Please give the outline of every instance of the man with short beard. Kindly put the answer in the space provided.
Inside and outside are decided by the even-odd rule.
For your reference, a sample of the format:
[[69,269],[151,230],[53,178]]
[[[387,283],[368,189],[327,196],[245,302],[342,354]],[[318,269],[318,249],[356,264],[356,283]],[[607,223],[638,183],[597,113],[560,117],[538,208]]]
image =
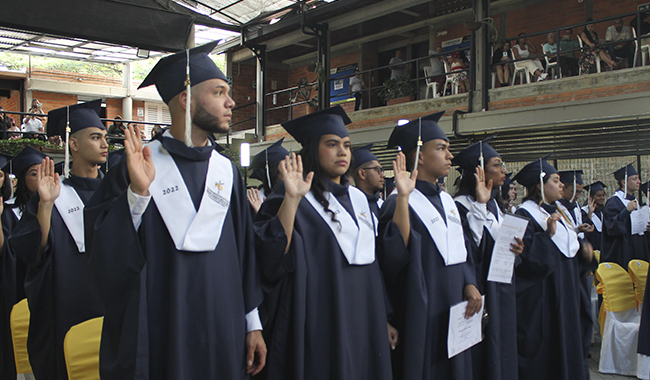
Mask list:
[[[86,209],[86,230],[90,264],[106,310],[102,334],[100,369],[102,379],[244,379],[264,368],[266,354],[257,307],[261,303],[262,293],[255,261],[252,223],[243,181],[235,165],[219,153],[212,134],[228,132],[234,101],[229,97],[227,79],[207,55],[217,44],[213,43],[178,53],[161,59],[139,87],[154,85],[170,110],[173,125],[148,144],[142,145],[138,128],[129,127],[125,132],[126,159],[112,168]],[[191,92],[186,91],[186,67],[189,58]],[[186,109],[191,110],[191,124],[187,121]]]

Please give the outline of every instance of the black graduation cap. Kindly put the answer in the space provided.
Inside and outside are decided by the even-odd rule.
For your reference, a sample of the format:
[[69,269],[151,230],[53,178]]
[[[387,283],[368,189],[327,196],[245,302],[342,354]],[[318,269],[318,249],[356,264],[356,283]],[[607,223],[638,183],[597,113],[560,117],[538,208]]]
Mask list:
[[12,158],[12,156],[2,153],[0,153],[0,168],[4,168],[7,164]]
[[[168,104],[171,99],[186,89],[185,81],[186,77],[187,55],[187,51],[183,50],[172,55],[162,58],[153,68],[138,88],[142,88],[155,84],[158,91],[164,102]],[[207,55],[217,46],[218,40],[189,50],[190,66],[190,81],[192,86],[210,79],[221,79],[227,82],[227,78],[223,73]]]
[[550,155],[550,154],[538,159],[533,161],[525,165],[517,174],[513,179],[513,181],[516,181],[523,186],[528,187],[540,183],[540,172],[543,171],[546,177],[553,174],[558,173],[556,169],[550,164],[546,160]]
[[585,186],[584,187],[585,190],[590,192],[590,194],[594,194],[599,191],[604,191],[604,188],[608,187],[601,181],[597,181],[593,183]]
[[509,172],[511,173],[506,173],[506,178],[505,178],[503,186],[505,187],[509,187],[509,185],[514,183],[515,182],[512,178],[511,175],[512,177],[513,172]]
[[18,176],[25,170],[35,164],[39,164],[48,156],[30,146],[25,146],[25,148],[15,156],[11,162],[11,168],[13,173]]
[[402,126],[396,126],[391,135],[388,142],[388,148],[393,148],[400,146],[405,153],[410,152],[416,148],[421,131],[421,141],[424,143],[434,139],[441,139],[449,141],[447,136],[437,123],[446,111],[442,111],[420,118],[412,120],[408,123]]
[[250,168],[252,172],[249,177],[262,181],[266,176],[266,168],[267,162],[270,164],[276,164],[284,159],[291,153],[281,146],[285,138],[282,138],[264,150],[255,155],[251,163]]
[[394,177],[388,177],[386,178],[385,179],[385,188],[388,190],[396,187],[394,179]]
[[371,149],[373,145],[371,142],[371,144],[355,149],[352,153],[354,168],[353,166],[353,171],[359,167],[363,164],[367,162],[375,160],[379,161],[375,155],[371,153]]
[[627,170],[627,175],[628,177],[636,175],[638,175],[638,173],[635,169],[633,165],[631,163],[619,169],[613,173],[616,180],[624,180],[626,176],[626,168]]
[[452,165],[461,167],[461,173],[466,172],[474,172],[476,167],[480,165],[480,157],[482,152],[484,163],[487,163],[492,157],[499,157],[499,154],[487,143],[496,137],[495,136],[491,136],[481,141],[471,145],[459,152],[452,160]]
[[308,142],[325,134],[334,134],[340,137],[345,137],[349,136],[346,125],[351,123],[351,121],[342,107],[339,105],[334,107],[328,108],[282,123],[283,128],[294,137],[301,145],[305,146]]
[[568,185],[573,185],[575,178],[575,183],[581,185],[583,184],[583,180],[582,177],[583,171],[581,170],[570,170],[566,171],[562,171],[558,172],[560,176],[560,180],[563,184]]
[[106,129],[100,120],[99,115],[101,108],[102,99],[97,99],[92,101],[64,107],[53,110],[48,112],[47,129],[47,136],[60,135],[65,142],[66,134],[66,127],[69,117],[70,129],[70,135],[88,127],[96,127],[103,130]]
[[643,193],[648,193],[648,188],[650,184],[650,181],[649,181],[640,185],[640,191]]

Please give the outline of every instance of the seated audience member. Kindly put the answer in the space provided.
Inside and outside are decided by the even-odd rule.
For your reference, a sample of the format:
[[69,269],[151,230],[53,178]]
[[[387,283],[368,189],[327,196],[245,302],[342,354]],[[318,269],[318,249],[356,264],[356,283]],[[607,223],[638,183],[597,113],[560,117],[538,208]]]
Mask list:
[[[629,24],[630,28],[635,28],[638,36],[645,36],[650,34],[650,12],[644,12],[640,14],[641,16],[641,20],[640,24],[636,16],[631,20]],[[644,45],[650,43],[650,37],[645,37],[647,38],[642,38],[642,44]]]
[[520,37],[526,34],[522,32],[518,36],[516,43],[513,47],[512,51],[516,60],[522,59],[526,60],[518,61],[517,65],[524,66],[528,69],[529,73],[533,74],[537,81],[541,81],[546,80],[547,74],[543,72],[544,69],[539,59],[527,59],[530,55],[530,53],[537,54],[537,48],[529,41],[527,37]]
[[[579,51],[580,47],[579,43],[574,36],[572,28],[567,28],[562,31],[561,38],[559,42],[559,48],[561,55],[564,59],[566,63],[568,70],[569,76],[579,75],[579,67],[577,55]],[[563,76],[565,75],[563,71]]]
[[581,32],[580,37],[583,42],[583,48],[579,63],[582,73],[588,73],[591,69],[596,61],[597,57],[599,57],[608,65],[611,70],[615,69],[616,63],[611,58],[608,53],[599,46],[598,47],[599,41],[598,35],[595,31],[593,22],[590,18],[587,22],[592,22],[585,26],[584,30]]
[[438,91],[444,90],[443,87],[446,80],[445,73],[445,67],[446,57],[441,53],[443,53],[442,49],[439,45],[435,50],[429,50],[429,56],[439,54],[430,58],[430,64],[431,70],[430,75],[434,77],[428,78],[433,82],[438,82]]
[[0,108],[0,139],[6,139],[7,137],[7,132],[11,127],[11,121],[9,117],[5,114],[4,109],[1,105]]
[[449,60],[452,74],[450,74],[452,79],[453,83],[459,85],[459,92],[463,93],[468,91],[469,85],[469,80],[467,72],[465,71],[468,67],[463,61],[459,52],[453,52],[450,56]]
[[610,42],[623,41],[617,44],[607,45],[610,56],[614,59],[618,57],[627,58],[627,67],[633,67],[634,61],[634,44],[630,41],[625,41],[632,39],[631,29],[623,23],[623,19],[621,18],[615,20],[614,25],[609,26],[606,31],[605,41]]
[[569,71],[567,62],[565,57],[561,55],[558,57],[557,53],[557,48],[556,37],[555,33],[549,33],[547,37],[547,43],[544,44],[543,47],[544,54],[548,55],[548,61],[552,63],[554,62],[558,62],[558,58],[559,58],[559,66],[563,77],[564,76],[569,76]]
[[43,124],[40,119],[35,115],[39,112],[34,108],[29,109],[30,115],[28,115],[23,119],[23,123],[21,126],[21,131],[24,132],[24,136],[28,138],[38,138],[38,133],[44,133],[44,128]]
[[509,41],[506,41],[499,47],[494,51],[492,59],[492,64],[496,71],[497,77],[499,81],[501,87],[507,86],[510,81],[510,77],[511,73],[509,61],[510,61],[510,50],[511,46]]

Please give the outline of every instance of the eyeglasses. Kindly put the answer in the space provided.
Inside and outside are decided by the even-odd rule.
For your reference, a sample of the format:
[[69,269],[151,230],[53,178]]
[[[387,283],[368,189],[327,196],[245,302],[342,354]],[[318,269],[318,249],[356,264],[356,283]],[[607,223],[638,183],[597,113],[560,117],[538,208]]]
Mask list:
[[376,166],[372,167],[362,168],[364,170],[376,170],[378,174],[382,174],[384,173],[384,169],[380,166]]
[[507,171],[507,167],[504,161],[499,161],[491,165],[497,168],[499,168],[503,171]]

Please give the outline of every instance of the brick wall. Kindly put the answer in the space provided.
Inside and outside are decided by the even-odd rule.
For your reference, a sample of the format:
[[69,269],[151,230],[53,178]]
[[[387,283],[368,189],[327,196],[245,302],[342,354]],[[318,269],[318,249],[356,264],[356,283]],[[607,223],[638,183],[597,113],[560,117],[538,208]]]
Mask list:
[[65,106],[77,104],[77,96],[75,95],[64,94],[47,92],[37,91],[33,91],[32,98],[37,99],[43,104],[42,108],[45,113],[52,110]]
[[12,111],[20,111],[20,95],[19,91],[15,90],[10,90],[10,98],[0,97],[0,104],[5,110]]
[[[106,118],[110,119],[114,119],[117,115],[123,116],[122,107],[122,99],[115,98],[111,98],[106,100]],[[135,108],[133,114],[136,115]]]
[[37,69],[32,69],[31,74],[32,77],[37,78],[54,80],[62,82],[76,82],[92,84],[107,85],[117,86],[122,87],[122,78],[120,77],[116,78],[112,77],[99,76],[90,74],[85,74],[64,72],[51,70]]

